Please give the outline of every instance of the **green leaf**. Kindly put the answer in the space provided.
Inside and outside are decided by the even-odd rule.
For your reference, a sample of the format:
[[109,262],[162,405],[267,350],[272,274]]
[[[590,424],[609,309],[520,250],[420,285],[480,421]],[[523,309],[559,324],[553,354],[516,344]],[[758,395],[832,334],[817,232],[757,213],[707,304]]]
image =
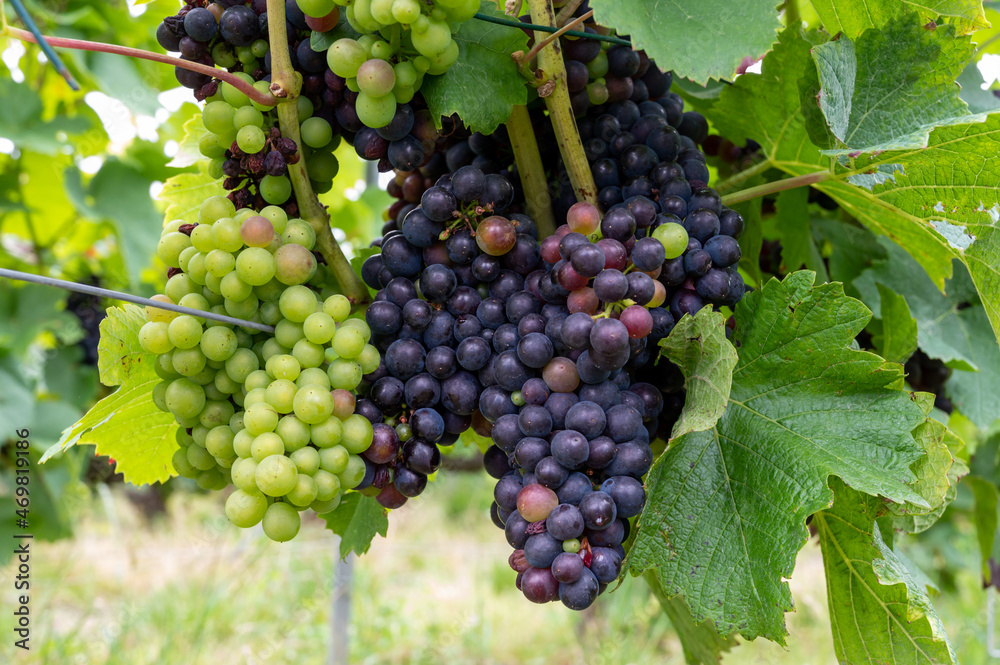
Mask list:
[[970,359],[980,371],[974,372],[955,369],[945,384],[945,390],[960,412],[982,430],[988,430],[1000,416],[1000,352],[986,314],[982,306],[963,308],[956,314],[961,326],[952,330],[952,335],[964,334],[969,344]]
[[41,461],[45,462],[59,453],[79,444],[95,445],[97,454],[110,456],[116,460],[118,470],[130,484],[139,485],[162,482],[175,475],[171,459],[178,446],[175,439],[177,426],[172,415],[159,410],[152,401],[152,388],[161,381],[154,371],[155,355],[141,351],[138,342],[138,330],[146,320],[140,308],[126,304],[124,308],[108,308],[106,318],[101,324],[101,339],[99,345],[99,364],[102,383],[121,386],[116,392],[103,399],[71,427],[64,431],[59,441],[46,452]]
[[794,271],[804,267],[818,273],[821,282],[830,281],[826,268],[815,242],[811,228],[811,222],[808,205],[809,188],[796,188],[779,193],[776,202],[775,229],[781,244],[782,265],[786,273]]
[[955,26],[960,34],[967,34],[989,26],[984,14],[982,2],[978,0],[866,0],[862,3],[855,0],[810,0],[830,36],[842,33],[851,40],[870,28],[881,28],[890,18],[899,17],[910,11],[919,11],[923,23],[940,18]]
[[11,140],[18,148],[48,155],[53,155],[65,148],[67,141],[65,134],[81,134],[92,127],[91,118],[81,115],[74,117],[59,115],[49,120],[43,120],[43,106],[41,97],[26,83],[18,84],[8,77],[0,79],[0,97],[5,101],[0,106],[0,136]]
[[136,114],[154,115],[161,107],[158,98],[159,90],[149,85],[148,79],[141,76],[132,58],[124,58],[117,54],[97,52],[88,54],[87,59],[92,74],[99,83],[103,92],[122,103],[131,111]]
[[750,276],[753,284],[758,285],[762,283],[762,276],[759,259],[763,243],[762,198],[756,198],[750,201],[731,206],[744,217],[745,229],[739,240],[741,251],[741,258],[738,267]]
[[329,513],[321,515],[330,530],[340,536],[340,553],[342,558],[346,558],[351,551],[360,556],[367,552],[376,534],[386,537],[388,528],[387,512],[375,499],[356,492],[348,492],[336,509]]
[[955,81],[975,51],[969,37],[956,38],[953,28],[945,26],[928,30],[917,15],[911,14],[889,22],[881,29],[868,29],[854,41],[844,38],[818,45],[812,50],[821,85],[819,103],[833,133],[841,142],[840,148],[826,152],[835,155],[862,152],[926,148],[931,129],[943,125],[983,121],[981,117],[971,115],[965,102],[961,100]]
[[829,243],[830,249],[828,260],[830,279],[845,283],[845,287],[851,284],[856,277],[879,261],[888,259],[887,251],[877,242],[876,236],[866,228],[831,219],[814,219],[813,228]]
[[890,362],[905,363],[917,348],[917,321],[912,317],[905,298],[879,283],[877,287],[880,296],[881,306],[881,332],[873,337],[873,342],[880,355]]
[[[996,143],[1000,130],[1000,114],[993,114],[982,124],[939,127],[931,131],[927,149],[892,151],[856,160],[853,171],[837,168],[837,179],[827,180],[814,186],[832,197],[848,213],[877,234],[890,237],[915,258],[940,290],[952,273],[951,259],[958,258],[967,266],[985,307],[995,333],[1000,332],[1000,187],[1000,164],[996,159]],[[809,48],[822,37],[815,33],[804,35],[792,30],[782,33],[782,42],[765,58],[762,74],[745,74],[724,90],[709,116],[719,132],[736,142],[751,137],[758,141],[773,165],[791,175],[802,175],[831,167],[810,139],[805,126],[804,105],[816,104],[807,85],[800,91],[798,82],[806,80],[812,63]],[[891,166],[892,177],[869,187],[852,184],[849,178]]]
[[657,0],[633,0],[627,3],[616,0],[591,0],[590,6],[595,12],[594,17],[600,25],[612,28],[621,34],[628,34],[636,50],[644,50],[662,69],[671,69],[678,75],[704,85],[710,78],[733,79],[744,56],[756,56],[767,52],[776,40],[776,33],[782,26],[777,10],[778,3],[773,0],[746,0],[739,2],[724,0],[706,0],[694,3],[664,3]]
[[[522,30],[478,20],[463,22],[453,37],[459,48],[458,60],[441,76],[426,76],[421,91],[436,122],[443,116],[457,115],[470,130],[490,134],[501,124],[507,121],[514,106],[527,104],[526,84],[510,54],[526,49],[527,37]],[[483,0],[479,12],[493,16],[503,16],[494,2]]]
[[202,114],[198,112],[183,124],[183,137],[178,145],[178,150],[167,166],[173,168],[184,168],[204,162],[205,158],[200,152],[200,140],[209,133],[202,120]]
[[981,568],[984,584],[992,584],[992,572],[989,562],[996,538],[998,522],[998,491],[996,485],[984,478],[974,475],[969,475],[962,481],[971,490],[974,497],[973,520],[976,526],[977,538],[981,559]]
[[21,356],[26,353],[30,345],[44,332],[51,332],[59,337],[67,336],[80,338],[74,333],[80,330],[79,320],[70,313],[63,311],[66,295],[64,291],[47,286],[27,284],[17,286],[5,280],[0,286],[0,348]]
[[695,431],[702,431],[713,427],[725,411],[729,398],[734,368],[737,362],[736,350],[726,337],[726,318],[720,313],[705,307],[694,316],[686,315],[676,324],[668,337],[660,341],[660,355],[678,365],[685,377],[686,398],[684,408],[672,431],[671,439]]
[[807,541],[806,517],[832,502],[827,477],[836,475],[864,491],[896,501],[924,502],[907,484],[915,479],[909,467],[923,452],[910,433],[925,417],[910,395],[891,387],[900,383],[901,368],[850,346],[871,315],[860,302],[845,296],[839,283],[814,286],[814,273],[796,272],[781,282],[772,279],[737,305],[735,342],[740,350],[727,409],[712,431],[689,433],[675,440],[653,466],[646,480],[648,498],[626,566],[635,574],[655,567],[668,595],[685,595],[696,621],[711,619],[721,635],[739,632],[749,639],[762,635],[783,643],[785,632],[783,613],[793,607],[785,580],[791,576],[797,552]]
[[183,173],[169,178],[164,184],[158,198],[166,207],[163,219],[167,221],[182,220],[187,223],[196,223],[201,205],[208,197],[225,194],[220,184],[203,170],[196,173]]
[[836,654],[841,663],[954,663],[955,658],[941,622],[931,604],[925,587],[918,582],[884,541],[875,520],[883,503],[880,498],[860,493],[834,478],[830,483],[835,496],[833,507],[815,514],[813,524],[819,533],[829,595],[828,599]]
[[676,631],[682,645],[686,662],[690,665],[714,665],[720,661],[723,652],[727,652],[738,644],[732,637],[722,638],[709,621],[695,622],[688,606],[684,599],[679,597],[672,598],[668,596],[658,578],[651,570],[643,575],[651,590]]

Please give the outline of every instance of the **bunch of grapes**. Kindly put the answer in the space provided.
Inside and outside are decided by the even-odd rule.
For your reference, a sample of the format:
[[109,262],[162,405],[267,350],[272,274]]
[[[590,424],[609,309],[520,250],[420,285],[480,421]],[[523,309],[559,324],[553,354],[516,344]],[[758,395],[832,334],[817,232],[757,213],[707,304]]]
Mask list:
[[165,227],[156,253],[170,268],[165,293],[153,299],[272,326],[274,334],[150,307],[138,337],[143,350],[157,354],[156,372],[162,380],[153,390],[154,403],[180,423],[173,466],[183,476],[196,479],[201,488],[219,490],[231,484],[237,488],[226,501],[226,515],[235,525],[246,528],[262,522],[264,531],[274,541],[288,541],[299,531],[301,511],[330,512],[337,507],[344,491],[365,485],[368,468],[363,457],[374,439],[371,421],[356,412],[355,392],[364,375],[379,367],[380,353],[369,343],[370,331],[365,321],[352,317],[349,299],[323,290],[326,269],[318,264],[311,250],[316,240],[312,227],[301,220],[288,218],[283,209],[270,205],[258,213],[251,209],[237,210],[226,197],[211,197],[200,207],[198,224],[169,223]]

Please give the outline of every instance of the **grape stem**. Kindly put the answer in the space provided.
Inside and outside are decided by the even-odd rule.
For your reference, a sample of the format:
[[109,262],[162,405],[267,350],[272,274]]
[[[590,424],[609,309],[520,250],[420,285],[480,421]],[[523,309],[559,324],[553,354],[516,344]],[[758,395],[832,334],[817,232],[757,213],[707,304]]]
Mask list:
[[828,171],[824,170],[770,182],[733,193],[722,197],[722,204],[731,205],[767,195],[800,187],[813,185],[831,179],[835,177]]
[[[221,69],[171,56],[129,47],[82,40],[44,36],[45,40],[55,47],[96,52],[109,53],[173,65],[227,82],[261,105],[274,106],[277,100],[270,94],[260,92],[250,84],[233,74]],[[38,44],[38,40],[31,32],[7,26],[3,33],[21,41]]]
[[[538,68],[555,83],[552,92],[544,98],[555,132],[560,152],[578,201],[585,201],[597,205],[597,190],[580,137],[572,107],[566,82],[566,71],[559,42],[555,41],[538,52]],[[550,0],[529,0],[529,7],[533,21],[554,28],[555,17]],[[535,41],[541,41],[543,37],[542,33],[535,32]]]
[[546,38],[535,45],[524,57],[525,61],[529,61],[537,55],[540,50],[548,45],[570,30],[593,16],[593,10],[590,10],[550,35]]
[[[342,294],[354,304],[361,304],[371,300],[368,289],[355,272],[333,235],[327,210],[319,201],[312,187],[304,159],[300,159],[296,164],[288,164],[288,172],[298,206],[299,216],[307,221],[316,232],[318,248],[341,289]],[[293,68],[288,47],[284,0],[267,0],[268,25],[272,66],[272,79],[271,90],[284,101],[276,106],[282,136],[294,141],[297,146],[302,146],[297,103],[291,103],[298,97],[302,82]]]
[[543,239],[555,233],[555,222],[545,174],[536,138],[527,109],[522,105],[515,105],[506,123],[507,129],[525,196],[527,213],[537,224],[539,239]]

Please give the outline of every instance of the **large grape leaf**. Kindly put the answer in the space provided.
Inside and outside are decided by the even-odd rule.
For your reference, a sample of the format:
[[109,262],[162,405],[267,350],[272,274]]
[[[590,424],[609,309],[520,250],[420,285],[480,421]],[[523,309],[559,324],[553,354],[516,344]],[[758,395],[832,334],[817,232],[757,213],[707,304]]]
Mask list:
[[[485,21],[471,20],[463,23],[453,37],[459,48],[458,60],[443,75],[426,77],[421,91],[436,122],[443,116],[458,115],[470,130],[490,133],[507,120],[514,106],[527,104],[526,84],[511,56],[514,52],[526,49],[527,37],[523,31]],[[503,16],[494,2],[482,0],[480,13],[495,16]]]
[[910,11],[918,11],[923,22],[941,18],[955,26],[960,34],[967,34],[989,26],[985,16],[981,0],[866,0],[862,2],[855,0],[810,0],[810,4],[815,9],[828,33],[834,35],[841,33],[852,39],[870,28],[880,28],[889,19],[901,16]]
[[829,608],[836,652],[840,662],[856,664],[907,663],[927,664],[954,663],[955,658],[941,622],[932,606],[926,589],[886,544],[875,521],[883,504],[882,499],[858,492],[837,479],[831,479],[835,499],[832,508],[815,514],[813,524],[819,533],[827,582]]
[[987,116],[984,123],[940,127],[931,131],[927,148],[902,151],[890,151],[854,161],[850,170],[824,158],[806,128],[807,110],[816,109],[815,90],[808,82],[816,77],[809,51],[823,37],[787,29],[775,50],[765,58],[762,74],[746,74],[722,92],[718,103],[707,112],[721,133],[737,143],[751,137],[759,142],[772,165],[794,176],[829,170],[833,177],[813,186],[831,196],[843,209],[875,233],[889,237],[914,257],[940,290],[952,273],[951,259],[958,258],[967,266],[995,332],[1000,332],[1000,164],[995,156],[1000,129],[1000,114]]
[[142,350],[138,343],[138,331],[145,321],[142,309],[126,304],[123,308],[110,308],[101,324],[99,350],[99,365],[102,382],[106,385],[119,385],[118,390],[102,400],[72,426],[64,431],[59,441],[46,452],[41,461],[45,462],[66,449],[79,444],[95,445],[97,454],[110,456],[117,461],[117,469],[130,484],[139,485],[162,482],[175,475],[171,459],[178,446],[175,440],[177,425],[171,414],[161,412],[152,401],[152,388],[161,381],[154,371],[155,356]]
[[882,357],[891,362],[905,363],[917,348],[917,323],[911,314],[905,298],[881,284],[876,284],[881,300],[881,316],[880,327],[877,333],[873,335],[873,342],[877,351]]
[[326,523],[328,528],[340,537],[340,553],[342,558],[346,558],[352,551],[359,556],[366,553],[376,535],[386,536],[388,529],[387,511],[373,498],[357,492],[349,492],[343,498],[339,506],[331,512],[320,516]]
[[664,590],[660,581],[653,571],[648,571],[643,575],[658,600],[663,611],[668,617],[681,642],[686,662],[690,665],[715,665],[720,661],[722,653],[737,645],[736,640],[731,637],[725,638],[719,635],[714,626],[708,620],[697,624],[692,618],[690,609],[684,599],[679,597],[669,597]]
[[781,251],[781,262],[785,272],[792,272],[803,267],[816,272],[821,282],[829,281],[826,267],[817,247],[812,231],[812,226],[808,206],[808,188],[798,188],[785,191],[779,194],[775,203],[774,230],[780,243]]
[[984,309],[978,305],[960,310],[957,315],[960,325],[952,334],[960,332],[967,336],[972,361],[980,370],[976,372],[963,371],[959,369],[954,370],[945,385],[945,391],[960,412],[982,430],[989,429],[1000,416],[1000,349],[996,344]]
[[744,0],[738,3],[727,0],[703,0],[699,2],[662,2],[658,0],[632,0],[628,3],[617,0],[591,0],[590,6],[598,23],[630,36],[634,48],[644,50],[661,68],[671,69],[678,75],[704,85],[710,78],[733,79],[744,56],[760,56],[767,52],[776,40],[776,33],[781,27],[777,0]]
[[691,432],[709,429],[714,426],[725,410],[731,390],[732,374],[737,361],[737,351],[726,337],[725,316],[708,308],[703,308],[695,316],[685,315],[676,325],[668,337],[660,341],[660,354],[679,366],[685,377],[686,396],[684,409],[671,434],[672,438]]
[[901,377],[901,369],[870,353],[849,348],[871,316],[861,302],[845,296],[839,283],[814,286],[815,273],[800,271],[780,281],[771,280],[737,305],[735,341],[740,350],[727,409],[712,431],[689,433],[675,440],[653,466],[646,481],[648,499],[627,564],[633,574],[656,568],[668,595],[684,595],[696,621],[711,619],[722,636],[738,632],[751,639],[761,635],[783,643],[785,632],[783,613],[792,609],[790,591],[782,580],[791,577],[796,553],[809,537],[804,520],[811,514],[830,505],[829,475],[840,476],[860,490],[898,502],[926,503],[908,484],[915,479],[909,466],[924,453],[910,432],[925,416],[909,394],[893,388]]
[[922,148],[926,147],[931,129],[943,125],[983,121],[982,117],[970,115],[967,104],[959,97],[960,87],[954,84],[975,50],[969,37],[956,38],[950,25],[928,30],[915,13],[889,22],[880,29],[867,30],[854,40],[844,38],[818,45],[812,50],[820,81],[819,104],[833,133],[841,141],[837,149],[825,152],[834,155]]

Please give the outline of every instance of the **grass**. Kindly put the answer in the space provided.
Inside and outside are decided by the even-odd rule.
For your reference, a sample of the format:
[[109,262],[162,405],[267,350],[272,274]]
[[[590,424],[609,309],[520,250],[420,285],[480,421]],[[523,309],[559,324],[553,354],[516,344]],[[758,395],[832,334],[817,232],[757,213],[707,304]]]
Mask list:
[[[331,649],[331,600],[335,585],[335,539],[313,520],[291,544],[273,545],[256,530],[240,531],[226,523],[219,498],[177,493],[171,497],[168,516],[147,526],[122,495],[116,495],[112,520],[97,501],[87,507],[74,540],[36,544],[33,561],[33,649],[26,654],[11,647],[9,611],[0,620],[0,662],[71,665],[196,665],[286,663],[322,665]],[[526,602],[514,586],[514,574],[506,564],[510,548],[488,519],[491,485],[483,474],[446,474],[419,499],[392,514],[389,539],[377,539],[369,553],[354,563],[348,631],[352,663],[623,665],[631,663],[684,663],[680,642],[641,580],[630,579],[586,613],[573,613],[557,605],[537,606]],[[819,548],[813,540],[801,553],[791,585],[797,610],[786,617],[790,634],[787,649],[762,640],[735,648],[723,662],[798,665],[834,663]],[[960,583],[958,594],[938,600],[954,644],[966,662],[988,662],[982,645],[984,596],[974,583]]]

